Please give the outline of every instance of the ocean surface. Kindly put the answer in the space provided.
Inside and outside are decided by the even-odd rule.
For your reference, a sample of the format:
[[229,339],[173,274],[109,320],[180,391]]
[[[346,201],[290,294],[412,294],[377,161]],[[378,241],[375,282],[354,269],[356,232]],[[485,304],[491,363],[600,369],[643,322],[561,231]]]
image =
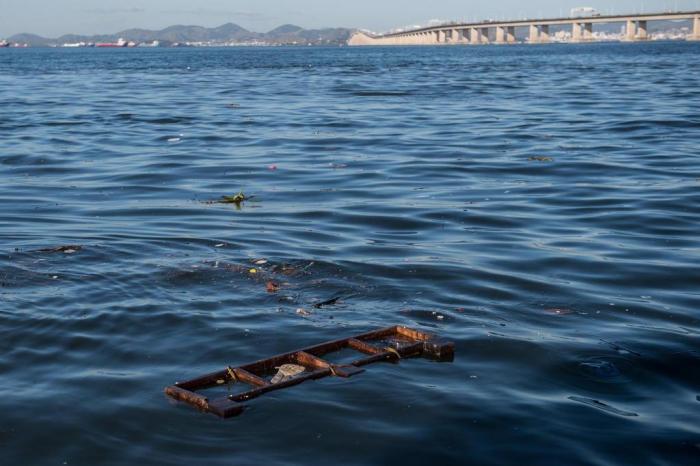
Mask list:
[[[696,463],[700,450],[700,43],[620,44],[484,47],[0,50],[0,463],[7,465],[461,465],[465,464],[672,465]],[[225,367],[393,324],[402,324],[436,333],[456,343],[456,359],[450,364],[417,359],[375,365],[352,379],[328,378],[257,398],[243,416],[225,421],[166,398],[163,387]],[[212,202],[241,191],[252,198],[238,205]],[[313,304],[336,297],[341,301],[317,310]],[[268,280],[279,284],[278,292],[267,292]]]

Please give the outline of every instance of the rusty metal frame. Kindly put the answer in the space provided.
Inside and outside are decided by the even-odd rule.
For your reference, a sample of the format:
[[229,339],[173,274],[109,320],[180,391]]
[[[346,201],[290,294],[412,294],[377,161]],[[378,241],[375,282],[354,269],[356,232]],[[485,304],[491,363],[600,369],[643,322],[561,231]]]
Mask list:
[[[228,418],[240,415],[245,408],[244,402],[254,399],[266,393],[298,385],[306,381],[332,376],[347,378],[363,372],[362,366],[379,362],[397,362],[401,359],[421,356],[443,362],[453,361],[454,355],[454,343],[443,340],[432,334],[401,326],[393,326],[342,339],[331,341],[264,359],[237,367],[231,367],[184,382],[179,382],[166,388],[165,392],[168,396],[223,418]],[[223,384],[222,383],[240,382],[253,386],[251,390],[214,399],[210,399],[195,392]],[[281,365],[290,363],[305,367],[307,371],[296,377],[273,384],[262,377]],[[348,364],[334,364],[322,359],[322,356],[342,350],[348,348],[369,355]],[[388,346],[381,347],[372,343],[380,340],[395,338]]]

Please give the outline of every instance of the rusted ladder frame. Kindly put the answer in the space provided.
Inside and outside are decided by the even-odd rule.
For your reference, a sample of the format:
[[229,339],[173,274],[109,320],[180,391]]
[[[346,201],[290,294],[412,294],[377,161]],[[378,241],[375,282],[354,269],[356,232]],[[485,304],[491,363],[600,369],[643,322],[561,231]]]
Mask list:
[[[171,397],[222,417],[227,418],[241,414],[245,407],[242,403],[270,392],[294,386],[304,382],[329,376],[349,377],[363,372],[362,366],[383,361],[395,362],[404,358],[424,355],[441,361],[451,361],[454,354],[454,345],[427,333],[401,326],[393,326],[346,338],[322,343],[317,345],[264,359],[235,368],[231,367],[167,387],[164,391]],[[231,381],[244,383],[256,387],[239,394],[226,396],[211,400],[195,392]],[[287,363],[294,363],[311,370],[307,373],[275,384],[268,382],[258,375],[272,371],[278,366]],[[323,355],[335,352],[347,348],[370,355],[346,365],[336,365],[322,359]],[[400,337],[412,343],[402,344],[396,342],[396,347],[379,348],[369,343],[388,337]]]

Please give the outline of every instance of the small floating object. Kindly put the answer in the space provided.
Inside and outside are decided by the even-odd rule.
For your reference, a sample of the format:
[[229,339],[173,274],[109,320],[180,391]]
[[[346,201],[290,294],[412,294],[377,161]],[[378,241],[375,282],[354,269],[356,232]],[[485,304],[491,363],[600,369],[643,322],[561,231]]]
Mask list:
[[[291,387],[307,381],[329,377],[348,378],[363,372],[362,367],[375,363],[384,362],[397,363],[402,360],[417,357],[425,357],[441,362],[451,362],[454,358],[454,343],[445,341],[431,334],[402,326],[392,326],[347,338],[331,341],[302,349],[282,354],[237,367],[229,366],[222,370],[184,382],[179,382],[166,388],[165,392],[168,396],[223,418],[228,418],[241,415],[246,407],[244,403],[270,392]],[[218,398],[210,399],[196,392],[221,385],[225,383],[238,383],[250,386],[251,388],[240,393],[224,395]],[[335,364],[323,359],[324,356],[350,349],[362,356],[348,364]],[[267,378],[274,371],[276,371],[268,382]]]
[[226,204],[239,204],[245,201],[251,199],[242,192],[239,192],[239,193],[233,196],[225,196],[227,195],[222,196],[221,201],[219,202]]
[[39,249],[38,252],[51,253],[56,253],[73,254],[77,252],[82,250],[82,246],[76,245],[68,245],[52,248]]
[[266,291],[269,293],[275,293],[279,291],[280,287],[280,285],[276,282],[272,281],[268,281],[266,284]]
[[284,364],[278,368],[277,374],[271,379],[270,383],[274,384],[286,381],[306,371],[306,367],[293,364]]

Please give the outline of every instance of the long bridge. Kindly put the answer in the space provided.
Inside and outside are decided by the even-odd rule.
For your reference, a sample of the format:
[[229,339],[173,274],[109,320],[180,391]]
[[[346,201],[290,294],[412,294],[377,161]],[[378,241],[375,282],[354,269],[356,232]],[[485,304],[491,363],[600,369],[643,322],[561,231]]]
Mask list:
[[571,27],[571,42],[587,42],[593,40],[593,25],[598,24],[621,23],[625,24],[624,42],[644,41],[649,39],[648,22],[664,20],[692,20],[693,28],[688,40],[700,40],[700,11],[688,11],[624,15],[611,15],[540,19],[530,19],[496,22],[498,21],[487,21],[471,23],[448,24],[390,33],[376,36],[358,32],[351,37],[347,44],[356,46],[365,45],[426,45],[449,44],[510,44],[517,43],[516,28],[527,28],[527,42],[531,44],[547,43],[551,41],[550,27]]

